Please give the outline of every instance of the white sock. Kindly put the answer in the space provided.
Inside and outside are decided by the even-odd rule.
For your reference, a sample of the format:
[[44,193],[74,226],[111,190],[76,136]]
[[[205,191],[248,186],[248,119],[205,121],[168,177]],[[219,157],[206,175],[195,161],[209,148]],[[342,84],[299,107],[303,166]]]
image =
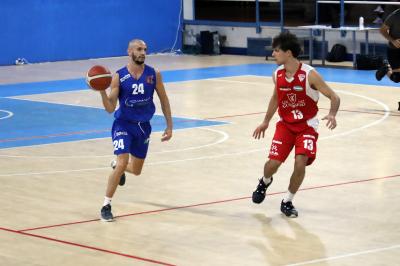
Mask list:
[[283,200],[284,204],[285,203],[289,201],[292,201],[295,195],[296,194],[294,194],[289,191],[288,190]]
[[109,204],[111,205],[111,202],[112,198],[106,197],[105,195],[104,200],[103,206],[105,206]]
[[265,185],[268,185],[271,181],[272,180],[271,177],[265,178],[267,177],[262,177],[262,179]]

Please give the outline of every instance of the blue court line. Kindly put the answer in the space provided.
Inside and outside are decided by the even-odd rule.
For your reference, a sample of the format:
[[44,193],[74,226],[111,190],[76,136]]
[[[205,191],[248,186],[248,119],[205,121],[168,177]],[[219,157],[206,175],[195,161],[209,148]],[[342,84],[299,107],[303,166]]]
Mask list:
[[[102,109],[96,108],[84,107],[20,100],[16,99],[0,98],[0,109],[11,111],[14,115],[8,119],[0,120],[0,149],[5,148],[64,142],[98,138],[110,137],[110,148],[111,146],[111,127],[114,119],[113,115],[109,114]],[[208,126],[226,124],[226,122],[181,118],[173,117],[174,129],[179,129]],[[163,116],[155,115],[151,121],[153,132],[159,132],[165,129],[165,121]]]
[[[175,82],[216,78],[246,75],[271,76],[273,72],[276,68],[276,64],[265,63],[263,64],[248,64],[232,66],[213,67],[205,68],[164,71],[162,73],[164,82]],[[53,92],[74,91],[88,89],[84,78],[79,79],[61,80],[54,81],[38,82],[29,83],[7,84],[0,85],[0,97],[7,97],[34,94],[39,94]],[[326,81],[344,83],[399,87],[400,85],[394,83],[385,77],[382,81],[378,82],[375,78],[375,71],[355,70],[350,69],[328,68],[316,67],[317,71],[323,76]]]

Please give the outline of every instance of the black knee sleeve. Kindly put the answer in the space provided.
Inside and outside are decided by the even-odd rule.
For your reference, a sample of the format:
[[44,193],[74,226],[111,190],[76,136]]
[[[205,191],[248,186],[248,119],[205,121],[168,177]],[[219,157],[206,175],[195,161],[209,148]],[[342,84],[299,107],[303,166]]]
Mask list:
[[393,82],[398,83],[400,82],[400,72],[393,72],[390,77],[390,78]]

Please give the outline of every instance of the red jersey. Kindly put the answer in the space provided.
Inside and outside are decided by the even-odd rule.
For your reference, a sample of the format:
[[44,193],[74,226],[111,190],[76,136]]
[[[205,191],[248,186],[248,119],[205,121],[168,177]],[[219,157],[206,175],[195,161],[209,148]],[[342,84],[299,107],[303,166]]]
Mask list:
[[291,79],[286,77],[286,70],[282,64],[274,73],[275,77],[278,102],[278,111],[280,118],[289,129],[295,132],[299,132],[304,130],[309,127],[314,128],[316,132],[319,123],[317,117],[318,108],[317,104],[319,97],[319,91],[311,88],[308,79],[308,75],[314,68],[306,64],[300,63],[299,68]]

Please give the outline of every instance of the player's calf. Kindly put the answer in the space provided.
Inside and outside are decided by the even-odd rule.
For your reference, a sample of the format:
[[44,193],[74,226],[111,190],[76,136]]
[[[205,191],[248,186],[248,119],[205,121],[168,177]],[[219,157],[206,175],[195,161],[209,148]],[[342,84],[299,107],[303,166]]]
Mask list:
[[[124,185],[126,181],[126,177],[125,173],[123,173],[120,178],[119,183],[120,186],[123,186]],[[116,167],[116,160],[113,160],[111,163],[112,170],[113,169],[117,168]]]

